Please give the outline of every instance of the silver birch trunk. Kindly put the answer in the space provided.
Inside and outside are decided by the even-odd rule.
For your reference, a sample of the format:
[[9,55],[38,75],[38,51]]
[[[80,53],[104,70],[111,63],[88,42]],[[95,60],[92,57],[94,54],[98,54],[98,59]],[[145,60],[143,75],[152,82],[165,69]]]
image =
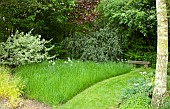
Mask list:
[[166,0],[156,0],[157,19],[157,58],[156,67],[155,82],[154,91],[153,89],[152,106],[157,109],[163,100],[166,94],[167,86],[167,82],[166,84],[167,78],[167,73],[168,55],[168,22],[167,13],[166,4]]

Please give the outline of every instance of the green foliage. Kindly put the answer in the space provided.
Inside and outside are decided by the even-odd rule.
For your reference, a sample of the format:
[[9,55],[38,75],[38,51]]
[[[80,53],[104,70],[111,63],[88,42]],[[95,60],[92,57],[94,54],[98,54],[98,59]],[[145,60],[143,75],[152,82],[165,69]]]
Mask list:
[[0,3],[0,32],[3,34],[4,38],[3,40],[6,40],[8,36],[9,36],[17,30],[24,31],[24,32],[28,32],[28,31],[36,26],[35,21],[36,16],[35,16],[40,4],[36,1],[38,0],[1,0]]
[[36,63],[23,66],[19,66],[19,67],[15,69],[16,75],[20,76],[25,82],[26,86],[25,90],[25,94],[27,97],[31,99],[35,99],[51,105],[55,105],[59,103],[63,104],[79,93],[81,92],[90,86],[98,82],[111,77],[116,76],[127,73],[132,69],[129,65],[121,63],[110,62],[104,63],[85,62],[79,61],[73,61],[69,59],[67,60],[69,61],[57,60],[52,62],[48,62]]
[[24,34],[24,32],[19,33],[18,30],[15,34],[8,38],[6,42],[4,42],[0,43],[0,50],[1,48],[0,55],[0,64],[10,65],[14,65],[14,66],[18,65],[22,65],[30,63],[39,62],[43,61],[41,60],[46,60],[51,58],[53,57],[48,56],[48,51],[50,51],[53,47],[48,48],[44,45],[50,43],[50,41],[47,41],[43,39],[41,41],[41,36],[39,35],[33,35],[32,36],[31,31],[26,34]]
[[169,93],[170,96],[170,76],[168,74],[167,79],[167,89]]
[[165,98],[165,99],[158,109],[170,109],[170,97],[169,97]]
[[1,0],[0,3],[0,36],[2,33],[2,37],[0,39],[0,43],[2,39],[4,42],[10,35],[16,33],[16,30],[22,31],[26,33],[27,32],[31,29],[34,28],[33,34],[40,34],[44,39],[48,40],[52,38],[53,38],[55,42],[60,42],[65,37],[70,35],[72,30],[72,28],[74,28],[73,24],[69,19],[69,13],[72,12],[72,11],[75,6],[74,2],[75,0],[25,0]]
[[140,73],[142,76],[142,77],[137,79],[135,78],[130,81],[130,85],[131,83],[130,87],[124,90],[121,99],[122,97],[122,102],[126,102],[127,99],[128,101],[128,98],[136,94],[144,94],[146,96],[151,97],[152,95],[153,88],[154,84],[154,74],[152,72],[148,73],[144,72],[140,72]]
[[97,62],[106,61],[111,60],[111,61],[115,60],[119,57],[122,52],[121,47],[119,41],[119,37],[113,32],[107,28],[103,28],[105,29],[100,29],[100,30],[95,32],[91,32],[91,33],[80,36],[79,36],[72,38],[66,38],[64,42],[63,42],[66,48],[68,49],[69,55],[70,56],[73,58],[84,60],[91,60]]
[[[67,57],[66,53],[67,55],[67,50],[64,49],[62,44],[60,44],[56,43],[53,48],[53,49],[49,51],[49,55],[52,56],[54,56],[55,54],[56,58],[58,58],[63,59]],[[51,45],[52,44],[49,44],[49,48]]]
[[39,11],[36,15],[36,27],[34,31],[34,32],[42,35],[42,37],[49,40],[49,39],[53,38],[53,42],[56,43],[56,42],[58,43],[62,41],[65,37],[70,36],[71,36],[73,29],[76,26],[70,21],[69,20],[70,16],[69,16],[70,14],[73,10],[75,6],[75,0],[47,0],[38,0],[40,4],[40,9],[37,11]]
[[126,53],[123,54],[125,55],[124,58],[127,59],[128,59],[140,61],[148,61],[152,64],[150,66],[153,68],[157,67],[156,66],[156,54],[157,56],[156,52],[147,52],[139,51],[135,52],[131,50],[130,50]]
[[[124,31],[129,31],[127,36],[136,35],[132,33],[134,32],[138,32],[141,33],[145,36],[148,35],[147,33],[151,32],[150,30],[152,30],[152,33],[153,33],[154,26],[156,26],[156,21],[155,8],[154,1],[148,1],[138,0],[140,1],[131,0],[129,3],[128,0],[110,0],[106,1],[104,0],[99,7],[99,11],[103,12],[105,17],[107,17],[109,20],[108,24],[111,25],[114,23],[114,25],[117,24],[118,28],[121,27],[121,28],[126,27],[126,30]],[[143,6],[148,6],[147,8],[145,7],[141,8],[143,4]]]
[[[156,16],[155,1],[151,0],[102,0],[101,3],[98,8],[98,11],[104,15],[101,18],[101,22],[99,22],[112,28],[121,39],[122,46],[122,50],[124,54],[126,59],[134,59],[134,56],[138,60],[146,60],[151,62],[154,64],[151,66],[154,66],[156,57],[155,57],[154,53],[156,50],[156,25],[157,27],[156,20]],[[132,57],[130,56],[132,53]],[[149,54],[148,58],[147,54]]]
[[129,98],[127,100],[123,105],[121,105],[120,109],[152,109],[151,105],[150,102],[151,104],[151,99],[147,96],[144,94],[137,94],[133,95]]
[[[145,98],[152,98],[152,95],[154,83],[154,76],[155,74],[151,72],[149,73],[144,72],[140,72],[141,76],[142,74],[142,78],[140,77],[139,79],[135,79],[130,81],[131,82],[131,86],[129,88],[125,89],[122,95],[122,104],[124,105],[121,105],[121,109],[122,109],[123,106],[123,109],[141,109],[137,107],[134,107],[133,107],[131,103],[131,102],[134,103],[134,106],[136,105],[135,101],[137,102],[136,98],[131,99],[131,97],[138,95],[136,96],[141,95],[145,96]],[[163,103],[159,108],[162,109],[169,109],[169,101],[170,101],[169,99],[169,95],[167,95],[167,97]],[[150,106],[150,102],[149,102],[145,104],[147,105],[146,109],[152,109],[152,107],[147,107]],[[168,75],[167,81],[168,87],[168,91],[169,89],[169,77]],[[144,106],[142,109],[144,108],[145,109]],[[130,98],[130,102],[129,100]],[[134,102],[133,100],[134,99]],[[131,107],[133,108],[130,108]]]
[[10,70],[8,68],[1,66],[0,67],[0,96],[1,100],[7,100],[6,104],[4,105],[7,105],[9,107],[14,107],[12,108],[19,106],[21,103],[22,99],[20,97],[23,92],[22,91],[24,87],[24,85],[19,78],[13,77],[11,76],[9,72]]

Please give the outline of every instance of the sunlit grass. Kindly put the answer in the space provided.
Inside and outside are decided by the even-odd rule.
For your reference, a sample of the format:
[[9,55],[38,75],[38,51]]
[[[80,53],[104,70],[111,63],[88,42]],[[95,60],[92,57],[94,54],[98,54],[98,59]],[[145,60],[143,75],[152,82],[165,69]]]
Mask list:
[[155,69],[147,68],[149,69],[141,68],[135,68],[130,73],[114,77],[108,79],[98,83],[90,87],[81,93],[77,95],[70,100],[66,103],[62,105],[58,105],[53,108],[56,109],[116,109],[120,106],[121,100],[122,92],[129,87],[131,83],[130,81],[134,79],[140,78],[143,76],[139,73],[141,72],[145,72],[150,73],[155,71]]
[[19,67],[15,70],[15,71],[17,75],[22,77],[25,82],[26,85],[25,94],[28,98],[35,99],[43,102],[47,104],[54,105],[61,103],[60,104],[64,103],[69,100],[76,95],[81,92],[85,89],[94,84],[105,79],[123,74],[127,73],[132,69],[127,64],[110,62],[106,63],[83,62],[74,61],[74,62],[65,64],[63,60],[58,60],[54,62],[56,63],[43,62],[43,63],[27,65]]
[[87,89],[81,93],[77,95],[72,99],[65,104],[62,104],[64,105],[54,107],[54,109],[117,109],[118,105],[121,101],[121,96],[122,90],[128,87],[129,87],[129,80],[133,79],[134,78],[139,78],[141,75],[135,71],[127,74],[114,77],[111,78],[98,83]]

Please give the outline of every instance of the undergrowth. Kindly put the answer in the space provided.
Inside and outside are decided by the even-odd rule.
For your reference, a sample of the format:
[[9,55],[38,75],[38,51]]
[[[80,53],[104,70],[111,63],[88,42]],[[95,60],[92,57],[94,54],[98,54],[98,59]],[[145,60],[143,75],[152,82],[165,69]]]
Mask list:
[[22,90],[24,86],[21,82],[19,78],[13,77],[12,77],[10,73],[10,69],[6,67],[2,66],[0,66],[0,102],[1,100],[5,101],[5,104],[4,105],[8,107],[12,107],[12,108],[16,107],[20,105],[22,101],[21,97],[20,97],[22,93]]

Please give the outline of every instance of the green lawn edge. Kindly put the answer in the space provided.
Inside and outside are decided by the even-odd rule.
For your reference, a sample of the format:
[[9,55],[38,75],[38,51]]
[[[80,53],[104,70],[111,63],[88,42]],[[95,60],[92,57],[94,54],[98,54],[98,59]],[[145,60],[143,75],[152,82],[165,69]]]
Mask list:
[[140,77],[140,74],[136,72],[139,72],[139,70],[136,70],[129,73],[122,75],[110,78],[100,82],[90,87],[74,97],[66,103],[60,106],[56,106],[52,109],[116,109],[119,103],[120,103],[122,90],[128,87],[128,81],[133,78],[137,78]]

